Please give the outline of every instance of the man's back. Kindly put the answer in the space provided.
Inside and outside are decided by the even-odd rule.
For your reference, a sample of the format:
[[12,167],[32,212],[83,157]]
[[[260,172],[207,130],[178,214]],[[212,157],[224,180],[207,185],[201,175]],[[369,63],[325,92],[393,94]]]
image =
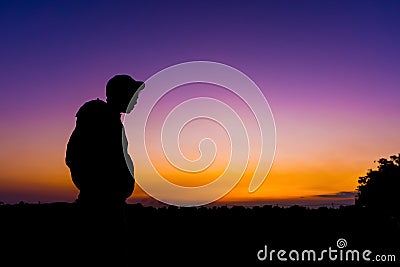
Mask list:
[[66,163],[70,169],[73,182],[81,192],[77,200],[85,202],[93,201],[118,202],[124,202],[126,198],[132,194],[134,186],[134,179],[127,165],[131,163],[128,156],[126,161],[126,155],[127,144],[124,129],[120,119],[120,113],[114,110],[104,101],[97,99],[85,103],[79,110],[76,115],[76,125],[67,145],[66,158]]

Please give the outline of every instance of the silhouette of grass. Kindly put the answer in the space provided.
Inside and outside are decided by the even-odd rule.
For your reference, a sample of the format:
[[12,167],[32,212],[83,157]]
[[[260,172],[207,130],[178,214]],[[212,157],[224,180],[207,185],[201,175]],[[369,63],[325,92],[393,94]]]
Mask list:
[[[395,254],[400,260],[398,253],[400,246],[400,229],[397,218],[380,211],[353,206],[340,207],[336,209],[326,208],[311,209],[299,206],[284,208],[273,206],[258,206],[250,208],[242,206],[226,207],[198,207],[180,208],[173,206],[156,208],[143,206],[139,204],[127,204],[126,215],[128,228],[126,234],[128,259],[134,267],[136,262],[147,262],[147,266],[163,261],[162,265],[181,264],[191,266],[193,262],[215,264],[242,263],[246,266],[265,264],[257,260],[256,253],[266,245],[276,249],[326,249],[330,246],[336,248],[336,241],[340,238],[346,238],[350,249],[366,249]],[[8,258],[15,266],[45,266],[79,266],[79,260],[75,256],[75,247],[79,241],[79,220],[75,203],[28,204],[21,203],[13,205],[4,204],[0,206],[2,237],[2,262]],[[102,231],[98,233],[100,239]]]

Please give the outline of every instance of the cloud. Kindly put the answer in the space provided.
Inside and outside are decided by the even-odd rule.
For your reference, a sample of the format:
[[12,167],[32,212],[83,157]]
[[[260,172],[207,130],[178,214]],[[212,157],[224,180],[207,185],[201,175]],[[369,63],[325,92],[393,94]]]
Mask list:
[[355,191],[343,191],[339,192],[330,194],[325,194],[315,195],[316,197],[325,198],[342,198],[340,199],[354,198],[356,196],[357,192]]

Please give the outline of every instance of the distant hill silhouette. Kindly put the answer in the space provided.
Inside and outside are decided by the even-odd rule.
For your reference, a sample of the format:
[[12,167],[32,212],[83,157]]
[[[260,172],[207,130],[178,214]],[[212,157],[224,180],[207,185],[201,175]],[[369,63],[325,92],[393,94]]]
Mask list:
[[[163,266],[192,266],[194,262],[210,266],[236,264],[235,266],[265,266],[269,262],[260,262],[255,254],[266,245],[272,249],[326,249],[330,246],[336,248],[336,241],[340,238],[345,238],[352,249],[368,249],[376,253],[396,254],[397,259],[400,260],[399,250],[400,246],[400,231],[399,218],[390,216],[378,210],[353,206],[341,207],[337,209],[329,208],[311,209],[299,206],[284,208],[269,205],[249,208],[243,206],[202,208],[180,208],[173,206],[159,208],[145,207],[140,204],[131,204],[127,207],[128,226],[129,230],[127,235],[130,266],[152,266],[161,261]],[[31,204],[22,203],[13,205],[0,204],[1,226],[1,261],[14,263],[6,266],[83,266],[73,252],[79,235],[76,219],[76,203]],[[281,266],[283,262],[274,262],[272,264]],[[294,266],[295,261],[287,265]]]

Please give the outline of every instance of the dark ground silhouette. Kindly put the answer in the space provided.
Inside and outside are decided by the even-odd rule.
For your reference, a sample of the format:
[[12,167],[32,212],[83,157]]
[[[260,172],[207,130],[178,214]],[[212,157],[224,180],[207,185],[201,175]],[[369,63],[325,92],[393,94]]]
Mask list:
[[[399,219],[379,210],[370,209],[353,206],[341,207],[337,209],[329,208],[310,209],[299,206],[284,208],[273,206],[267,206],[248,208],[242,206],[222,207],[179,208],[174,206],[160,208],[146,207],[139,204],[128,204],[127,209],[127,232],[126,236],[129,266],[189,266],[201,264],[211,266],[233,264],[237,266],[249,266],[284,265],[275,259],[272,263],[267,261],[262,262],[257,259],[257,252],[266,245],[270,249],[281,250],[321,249],[336,248],[336,241],[340,238],[347,239],[348,249],[371,250],[374,254],[392,254],[396,256],[397,264],[400,259],[400,228]],[[80,235],[76,203],[26,204],[22,203],[14,205],[0,205],[1,225],[1,266],[83,266],[76,253]],[[291,262],[286,262],[287,266],[311,264],[311,262]],[[345,262],[325,260],[324,264],[347,264]],[[396,266],[392,263],[385,262],[378,266]],[[103,239],[103,233],[99,231],[96,238]],[[95,253],[99,258],[103,257],[103,253]],[[13,263],[5,265],[4,261]],[[352,267],[356,262],[350,262]]]

